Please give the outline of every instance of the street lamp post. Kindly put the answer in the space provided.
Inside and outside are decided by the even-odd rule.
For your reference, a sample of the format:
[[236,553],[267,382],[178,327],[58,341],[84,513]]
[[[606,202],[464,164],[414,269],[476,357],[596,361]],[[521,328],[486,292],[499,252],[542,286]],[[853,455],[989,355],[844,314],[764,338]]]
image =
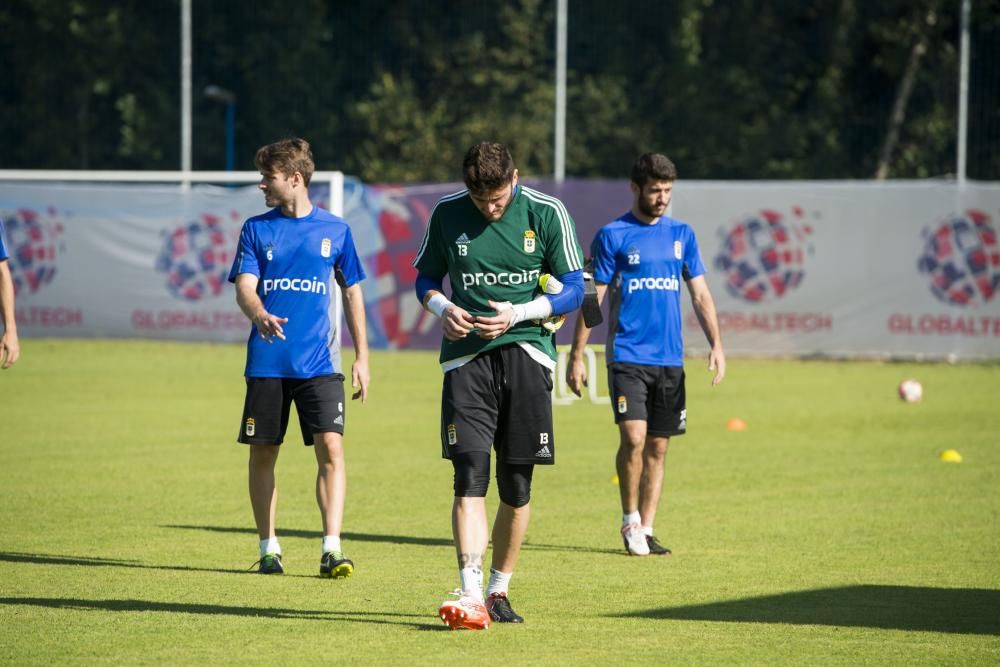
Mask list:
[[225,144],[225,170],[232,171],[235,167],[235,124],[236,94],[232,91],[213,84],[205,87],[204,92],[206,97],[225,103]]

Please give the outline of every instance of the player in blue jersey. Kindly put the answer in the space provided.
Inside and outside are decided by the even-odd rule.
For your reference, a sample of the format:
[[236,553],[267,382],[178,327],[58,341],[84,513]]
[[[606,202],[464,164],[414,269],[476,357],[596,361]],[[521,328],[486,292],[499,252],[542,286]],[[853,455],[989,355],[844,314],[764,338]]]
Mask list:
[[10,368],[18,359],[20,355],[20,349],[15,318],[15,299],[13,279],[10,269],[3,221],[0,219],[0,323],[3,327],[3,333],[0,339],[0,368],[5,369]]
[[[665,458],[670,438],[686,432],[686,408],[680,286],[685,282],[696,315],[710,345],[708,370],[714,371],[713,387],[723,380],[726,363],[714,301],[706,281],[695,234],[689,225],[666,216],[676,175],[675,165],[662,154],[643,154],[633,165],[630,178],[633,197],[632,209],[600,229],[591,246],[593,272],[599,302],[610,293],[610,312],[606,349],[609,389],[620,438],[616,460],[623,516],[621,532],[627,552],[632,555],[671,554],[653,535],[653,523],[661,495]],[[579,396],[588,379],[583,354],[590,331],[579,316],[566,370],[567,385]]]
[[346,221],[311,204],[307,189],[315,167],[308,142],[290,138],[259,148],[255,161],[262,176],[260,187],[271,210],[245,221],[229,280],[235,283],[237,303],[253,324],[249,338],[245,373],[247,389],[239,442],[249,445],[249,491],[260,542],[260,574],[283,574],[282,554],[275,531],[276,488],[274,468],[288,423],[291,405],[294,401],[304,442],[314,448],[318,469],[315,492],[324,526],[320,576],[336,578],[351,576],[355,564],[344,555],[340,537],[346,488],[346,474],[343,444],[345,400],[339,346],[339,311],[331,297],[335,280],[342,290],[345,318],[354,343],[355,359],[352,368],[352,385],[359,390],[352,397],[366,400],[369,385],[368,352],[364,305],[360,282],[365,275]]
[[[573,221],[559,200],[518,184],[518,174],[508,150],[500,144],[483,142],[470,148],[462,164],[466,190],[443,198],[434,208],[414,263],[418,271],[415,291],[423,306],[441,319],[443,337],[440,360],[444,372],[440,431],[442,456],[451,462],[454,473],[452,523],[461,586],[457,600],[448,600],[438,608],[441,619],[452,628],[484,629],[492,622],[523,623],[512,607],[507,593],[528,524],[533,467],[555,462],[551,401],[552,377],[556,357],[553,332],[546,319],[578,309],[583,297],[582,256]],[[484,596],[482,568],[490,534],[485,505],[494,448],[496,452],[496,478],[500,501],[492,530],[493,551],[489,581]],[[547,274],[557,277],[560,289],[539,288],[540,277]],[[443,277],[449,277],[451,297],[444,295]]]

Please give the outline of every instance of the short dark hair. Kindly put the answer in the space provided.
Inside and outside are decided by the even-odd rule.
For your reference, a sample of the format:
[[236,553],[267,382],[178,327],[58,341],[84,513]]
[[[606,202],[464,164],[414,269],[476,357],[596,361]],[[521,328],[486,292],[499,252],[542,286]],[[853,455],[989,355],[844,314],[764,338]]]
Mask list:
[[512,179],[515,168],[513,160],[507,148],[499,143],[485,142],[480,142],[469,148],[463,161],[463,180],[470,192],[474,194],[493,192],[509,183]]
[[631,169],[630,180],[641,187],[651,180],[674,182],[677,177],[676,167],[667,156],[657,153],[645,153],[638,158]]
[[306,187],[310,183],[315,167],[312,153],[308,142],[300,138],[292,138],[277,141],[259,148],[255,156],[255,164],[262,173],[269,173],[277,171],[290,178],[297,170],[302,176]]

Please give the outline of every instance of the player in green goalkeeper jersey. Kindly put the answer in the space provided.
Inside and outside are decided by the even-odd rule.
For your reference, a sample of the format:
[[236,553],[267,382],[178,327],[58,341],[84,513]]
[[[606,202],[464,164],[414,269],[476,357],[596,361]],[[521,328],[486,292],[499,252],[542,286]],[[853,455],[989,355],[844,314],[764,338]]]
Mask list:
[[[441,199],[434,209],[413,265],[419,270],[415,288],[422,305],[441,320],[443,336],[440,359],[444,374],[440,433],[443,455],[454,467],[454,498],[452,521],[461,583],[458,600],[445,602],[440,609],[441,619],[452,627],[483,628],[494,622],[523,622],[510,606],[508,588],[528,524],[531,481],[535,464],[554,464],[555,447],[550,396],[556,359],[553,331],[543,321],[578,309],[583,297],[583,260],[573,221],[560,200],[518,184],[518,173],[508,150],[500,144],[483,142],[470,148],[463,161],[463,178],[467,189]],[[485,502],[494,447],[497,453],[496,474],[500,503],[491,533],[494,546],[489,580],[484,597],[482,568],[489,539]],[[539,287],[542,275],[553,275],[563,288],[554,295]],[[443,277],[449,277],[451,297],[444,295]]]

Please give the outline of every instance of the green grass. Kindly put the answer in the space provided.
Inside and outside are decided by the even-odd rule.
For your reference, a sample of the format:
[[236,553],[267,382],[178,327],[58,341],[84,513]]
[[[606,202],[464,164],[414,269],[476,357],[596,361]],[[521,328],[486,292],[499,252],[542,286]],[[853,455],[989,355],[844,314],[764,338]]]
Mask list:
[[[349,477],[344,546],[358,566],[351,580],[319,580],[319,517],[314,498],[315,459],[292,435],[279,460],[278,526],[288,574],[265,578],[245,572],[258,555],[246,488],[246,449],[234,442],[242,405],[243,347],[149,342],[28,340],[19,364],[0,375],[0,663],[5,664],[507,664],[998,664],[1000,650],[1000,366],[731,360],[727,381],[712,390],[700,359],[688,363],[689,434],[672,442],[657,533],[676,553],[670,559],[627,558],[621,548],[613,461],[617,438],[608,407],[582,402],[556,409],[557,465],[535,474],[532,523],[510,594],[524,626],[495,626],[485,633],[449,632],[436,619],[435,608],[458,583],[450,534],[451,470],[439,457],[437,426],[441,376],[431,353],[375,353],[370,401],[349,404],[347,446]],[[924,382],[923,403],[906,405],[894,396],[897,382],[910,375]],[[942,463],[937,454],[948,447],[961,451],[964,463]],[[724,421],[736,415],[748,422],[745,432],[727,432]]]

